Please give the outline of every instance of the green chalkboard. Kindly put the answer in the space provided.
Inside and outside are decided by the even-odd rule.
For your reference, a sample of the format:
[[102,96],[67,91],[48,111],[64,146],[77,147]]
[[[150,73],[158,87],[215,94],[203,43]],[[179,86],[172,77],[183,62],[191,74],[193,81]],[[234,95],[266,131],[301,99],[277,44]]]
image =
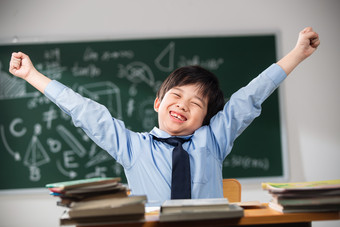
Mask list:
[[[153,109],[155,94],[160,84],[175,68],[186,65],[198,64],[210,70],[219,77],[226,99],[234,92],[246,84],[276,60],[276,40],[274,35],[269,35],[191,38],[178,38],[135,40],[60,43],[7,45],[0,46],[0,132],[1,136],[0,151],[0,189],[42,188],[46,183],[102,176],[120,176],[126,181],[122,167],[113,160],[108,154],[93,143],[80,129],[73,126],[70,118],[23,80],[14,77],[7,71],[12,51],[21,51],[29,55],[35,66],[42,73],[65,84],[81,94],[107,106],[114,117],[122,119],[129,128],[135,131],[150,131],[157,123],[157,116]],[[275,91],[264,104],[262,114],[236,141],[232,152],[224,162],[223,173],[225,178],[279,177],[284,175],[281,142],[278,95]]]

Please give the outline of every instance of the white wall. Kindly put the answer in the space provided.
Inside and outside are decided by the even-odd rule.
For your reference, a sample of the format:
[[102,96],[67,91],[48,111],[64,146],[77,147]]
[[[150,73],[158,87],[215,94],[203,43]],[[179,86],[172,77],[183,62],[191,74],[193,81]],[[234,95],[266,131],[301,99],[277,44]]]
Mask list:
[[[287,147],[289,155],[289,165],[290,181],[305,181],[333,179],[340,179],[340,119],[339,87],[340,83],[339,66],[340,60],[340,0],[287,0],[283,1],[267,0],[240,0],[236,1],[218,0],[136,0],[132,1],[126,0],[113,1],[107,0],[64,0],[60,1],[50,0],[0,0],[0,44],[17,42],[41,42],[58,41],[152,37],[232,34],[251,33],[265,31],[279,31],[281,36],[279,41],[280,57],[287,53],[295,44],[298,32],[307,26],[311,26],[320,34],[321,44],[317,52],[298,67],[289,77],[280,88],[282,103],[282,112],[287,133]],[[47,192],[0,195],[0,226],[57,226],[61,210],[54,205],[56,200],[50,197]],[[260,189],[260,181],[243,185],[242,201],[255,200],[268,202],[269,196]],[[312,226],[340,226],[340,221],[316,222]]]

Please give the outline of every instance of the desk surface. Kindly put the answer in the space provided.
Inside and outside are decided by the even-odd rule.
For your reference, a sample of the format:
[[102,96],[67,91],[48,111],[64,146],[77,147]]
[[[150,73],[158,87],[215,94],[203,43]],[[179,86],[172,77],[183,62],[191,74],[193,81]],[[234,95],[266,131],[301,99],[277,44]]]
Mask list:
[[210,220],[171,222],[159,222],[159,214],[146,214],[144,221],[124,223],[107,224],[95,225],[85,225],[88,227],[117,227],[122,226],[126,227],[141,226],[145,227],[168,226],[174,226],[178,227],[183,226],[227,226],[244,225],[269,224],[292,223],[309,223],[313,221],[332,220],[340,220],[340,211],[332,212],[303,213],[289,213],[284,214],[280,212],[275,211],[268,207],[267,204],[264,204],[263,208],[249,209],[244,209],[244,217],[237,219],[228,219]]

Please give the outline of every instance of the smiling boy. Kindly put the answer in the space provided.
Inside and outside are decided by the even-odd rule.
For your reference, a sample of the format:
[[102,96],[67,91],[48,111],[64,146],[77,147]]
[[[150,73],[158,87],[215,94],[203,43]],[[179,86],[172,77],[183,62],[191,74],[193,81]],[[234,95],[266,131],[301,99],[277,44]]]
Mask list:
[[157,94],[154,106],[156,112],[158,112],[158,116],[159,128],[164,131],[173,136],[184,136],[193,134],[195,130],[199,128],[203,125],[209,124],[210,118],[223,108],[224,102],[223,92],[220,90],[218,80],[216,76],[210,72],[198,66],[187,66],[175,70],[162,84]]
[[153,108],[158,112],[159,128],[155,127],[150,133],[138,133],[128,130],[122,121],[113,118],[105,107],[91,100],[81,96],[57,81],[52,81],[35,69],[28,56],[22,53],[13,53],[10,64],[10,72],[14,75],[22,78],[42,92],[65,112],[71,116],[76,127],[81,127],[96,144],[105,150],[123,166],[132,194],[146,194],[150,203],[160,204],[166,200],[172,198],[172,178],[174,146],[165,142],[164,139],[176,137],[183,139],[183,143],[180,147],[184,149],[187,155],[190,174],[190,198],[214,198],[223,197],[222,182],[222,165],[225,158],[230,152],[234,141],[243,131],[261,112],[261,105],[268,96],[272,93],[295,67],[314,52],[320,43],[317,34],[309,27],[301,31],[295,48],[282,59],[268,68],[246,86],[233,94],[228,102],[224,106],[223,95],[219,87],[217,78],[210,72],[198,66],[190,66],[177,69],[162,84],[157,94]]

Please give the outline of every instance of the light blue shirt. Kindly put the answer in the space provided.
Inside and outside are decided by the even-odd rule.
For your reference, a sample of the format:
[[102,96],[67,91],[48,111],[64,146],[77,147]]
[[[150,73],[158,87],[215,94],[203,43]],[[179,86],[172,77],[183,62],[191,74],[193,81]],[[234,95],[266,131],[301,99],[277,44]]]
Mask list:
[[[153,139],[153,135],[160,138],[170,137],[170,135],[156,127],[149,133],[137,133],[126,128],[124,122],[113,118],[106,107],[82,96],[56,81],[51,81],[45,90],[45,95],[63,110],[72,117],[73,122],[76,127],[81,127],[96,144],[106,151],[118,162],[123,166],[132,194],[137,195],[147,195],[148,202],[159,204],[170,198],[172,159],[173,146]],[[273,64],[247,85],[233,94],[222,110],[212,118],[209,125],[200,127],[191,136],[189,141],[183,144],[183,148],[189,153],[190,161],[192,198],[216,198],[223,197],[222,180],[222,167],[224,159],[231,151],[234,141],[253,120],[260,115],[262,103],[279,85],[286,77],[285,73],[278,65]]]

